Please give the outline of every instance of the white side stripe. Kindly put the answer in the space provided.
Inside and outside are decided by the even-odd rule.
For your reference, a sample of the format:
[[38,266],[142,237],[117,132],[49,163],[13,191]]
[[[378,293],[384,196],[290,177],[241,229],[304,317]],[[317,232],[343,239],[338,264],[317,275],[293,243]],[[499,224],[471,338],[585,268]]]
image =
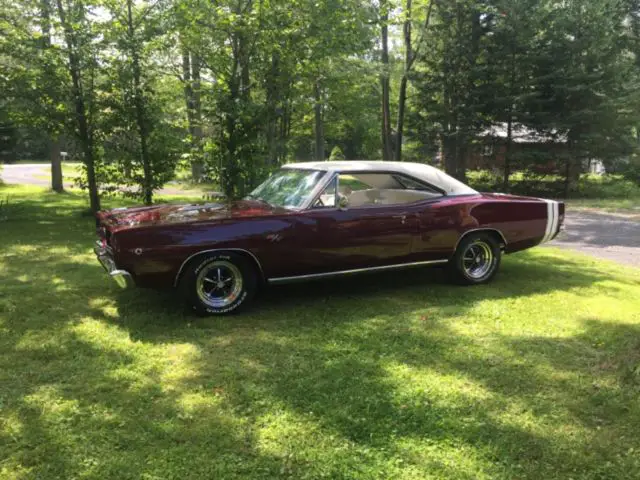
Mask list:
[[558,202],[552,200],[548,200],[544,200],[547,204],[547,219],[545,233],[541,241],[542,244],[551,240],[557,230],[559,221],[559,206]]
[[551,227],[553,214],[553,207],[551,201],[547,200],[544,201],[547,203],[547,217],[545,233],[542,239],[541,243],[543,243],[547,241],[549,236],[549,232],[551,231]]

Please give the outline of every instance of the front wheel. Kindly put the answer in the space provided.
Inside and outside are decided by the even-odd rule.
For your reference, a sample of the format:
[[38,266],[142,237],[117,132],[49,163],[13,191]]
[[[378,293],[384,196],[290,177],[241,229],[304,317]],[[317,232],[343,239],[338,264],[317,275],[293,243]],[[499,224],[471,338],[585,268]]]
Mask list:
[[257,287],[257,278],[255,270],[248,260],[240,255],[233,253],[222,252],[199,257],[189,266],[182,279],[180,285],[182,295],[187,305],[200,315],[221,315],[231,313],[236,311],[248,303],[254,295]]
[[469,235],[460,242],[454,255],[450,262],[449,268],[455,282],[465,285],[471,285],[487,283],[494,277],[498,270],[501,258],[501,254],[500,245],[492,235],[487,233],[478,233]]

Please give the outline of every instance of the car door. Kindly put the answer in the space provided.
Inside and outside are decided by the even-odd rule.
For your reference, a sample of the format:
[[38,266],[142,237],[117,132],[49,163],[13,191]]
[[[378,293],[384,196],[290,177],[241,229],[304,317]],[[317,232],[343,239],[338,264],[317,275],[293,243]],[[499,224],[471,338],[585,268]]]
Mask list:
[[304,274],[347,270],[406,263],[411,261],[414,243],[418,234],[419,219],[415,209],[405,205],[351,208],[341,209],[316,209],[307,211],[298,220],[296,239],[299,243],[295,248],[298,252]]
[[346,199],[346,193],[351,194],[351,198],[359,197],[365,199],[374,193],[370,185],[354,180],[348,185],[344,183],[338,192],[338,178],[336,177],[311,208],[298,214],[295,219],[296,224],[291,237],[284,239],[280,247],[287,255],[287,276],[306,275],[407,263],[412,261],[414,250],[414,243],[419,233],[419,206],[408,204],[377,205],[375,201],[367,203],[357,202],[352,206],[338,205],[340,196]]

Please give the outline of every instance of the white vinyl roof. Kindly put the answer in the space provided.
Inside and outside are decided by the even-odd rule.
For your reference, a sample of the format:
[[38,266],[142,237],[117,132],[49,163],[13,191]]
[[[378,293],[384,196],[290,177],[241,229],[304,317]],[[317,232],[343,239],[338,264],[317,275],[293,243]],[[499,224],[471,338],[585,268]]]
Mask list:
[[450,195],[474,194],[478,192],[461,182],[434,167],[425,164],[406,162],[380,161],[327,161],[323,162],[307,162],[286,164],[282,168],[316,170],[336,172],[392,172],[406,175],[422,181],[442,189]]

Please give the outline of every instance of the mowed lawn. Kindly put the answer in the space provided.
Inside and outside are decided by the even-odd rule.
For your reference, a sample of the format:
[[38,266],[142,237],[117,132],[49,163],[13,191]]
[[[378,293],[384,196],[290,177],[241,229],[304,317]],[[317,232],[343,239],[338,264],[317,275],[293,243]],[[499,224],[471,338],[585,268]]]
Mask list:
[[640,271],[545,247],[505,257],[502,270],[492,285],[469,288],[448,286],[438,268],[267,289],[249,311],[237,316],[203,319],[188,315],[168,292],[122,291],[113,286],[93,257],[93,219],[79,214],[87,202],[77,194],[55,195],[36,188],[0,187],[0,199],[10,195],[9,221],[0,222],[0,479],[232,479],[236,478],[349,479],[606,479],[640,479]]

